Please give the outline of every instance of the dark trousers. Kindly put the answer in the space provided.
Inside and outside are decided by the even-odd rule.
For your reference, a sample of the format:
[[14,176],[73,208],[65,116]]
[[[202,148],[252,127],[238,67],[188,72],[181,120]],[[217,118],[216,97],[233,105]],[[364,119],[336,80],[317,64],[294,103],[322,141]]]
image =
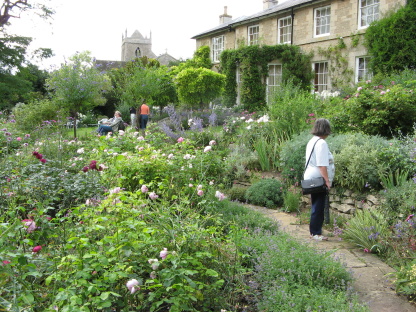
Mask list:
[[324,213],[326,194],[324,191],[323,193],[311,194],[312,207],[311,211],[310,224],[309,229],[310,227],[310,234],[313,235],[322,235],[322,227],[324,220]]
[[149,119],[148,115],[141,115],[140,118],[141,116],[140,121],[140,129],[146,129],[148,121],[148,117]]
[[100,125],[97,131],[100,135],[103,135],[113,131],[112,127],[107,125]]

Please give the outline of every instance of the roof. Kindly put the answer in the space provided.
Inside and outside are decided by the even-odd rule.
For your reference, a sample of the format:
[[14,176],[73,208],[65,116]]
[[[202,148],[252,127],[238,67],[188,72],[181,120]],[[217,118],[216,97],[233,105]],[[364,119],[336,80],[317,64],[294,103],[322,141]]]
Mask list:
[[270,15],[274,15],[280,12],[311,2],[315,2],[315,0],[289,0],[279,4],[278,4],[270,8],[264,10],[255,14],[248,16],[244,16],[237,18],[208,30],[194,36],[190,39],[196,39],[212,33],[223,31],[229,29],[238,24],[243,24],[251,22],[252,20],[256,20],[260,19],[265,18]]

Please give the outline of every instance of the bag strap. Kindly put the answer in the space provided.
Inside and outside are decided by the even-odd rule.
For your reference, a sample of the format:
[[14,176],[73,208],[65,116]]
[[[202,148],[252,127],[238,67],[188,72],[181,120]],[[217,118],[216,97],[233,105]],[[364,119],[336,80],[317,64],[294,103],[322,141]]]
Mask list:
[[307,162],[305,166],[304,173],[306,170],[310,160],[316,144],[318,141],[322,139],[320,138],[317,140],[316,140],[313,146],[311,153]]

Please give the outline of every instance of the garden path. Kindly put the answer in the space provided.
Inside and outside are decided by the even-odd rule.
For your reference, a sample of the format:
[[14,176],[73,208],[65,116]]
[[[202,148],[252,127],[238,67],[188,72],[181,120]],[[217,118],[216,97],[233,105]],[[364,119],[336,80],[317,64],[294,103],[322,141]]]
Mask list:
[[282,230],[299,240],[306,242],[318,250],[335,250],[333,257],[341,262],[351,271],[354,278],[353,287],[362,302],[368,304],[371,312],[416,312],[416,305],[409,303],[406,297],[397,295],[394,290],[391,277],[385,275],[394,271],[392,268],[380,260],[376,255],[364,252],[352,244],[335,237],[330,237],[328,241],[311,241],[309,234],[309,224],[299,225],[298,219],[294,216],[290,214],[257,206],[244,205],[263,214],[278,222]]

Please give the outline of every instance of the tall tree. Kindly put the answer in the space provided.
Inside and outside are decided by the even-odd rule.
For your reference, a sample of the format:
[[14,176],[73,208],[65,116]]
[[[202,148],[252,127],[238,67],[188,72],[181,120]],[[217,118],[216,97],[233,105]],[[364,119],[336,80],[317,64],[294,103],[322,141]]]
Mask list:
[[54,12],[53,10],[44,4],[36,1],[23,0],[13,1],[7,0],[3,0],[0,9],[0,27],[4,27],[9,23],[11,18],[19,18],[22,12],[30,10],[40,17],[48,19]]
[[[68,63],[62,65],[60,69],[51,73],[50,77],[47,81],[47,87],[51,93],[52,98],[60,103],[65,108],[69,111],[74,119],[74,125],[76,125],[77,119],[79,113],[85,113],[89,110],[97,106],[105,104],[105,99],[102,93],[108,91],[111,87],[109,79],[96,68],[89,52],[84,52],[73,55],[70,59]],[[74,137],[76,137],[76,126],[74,126]]]

